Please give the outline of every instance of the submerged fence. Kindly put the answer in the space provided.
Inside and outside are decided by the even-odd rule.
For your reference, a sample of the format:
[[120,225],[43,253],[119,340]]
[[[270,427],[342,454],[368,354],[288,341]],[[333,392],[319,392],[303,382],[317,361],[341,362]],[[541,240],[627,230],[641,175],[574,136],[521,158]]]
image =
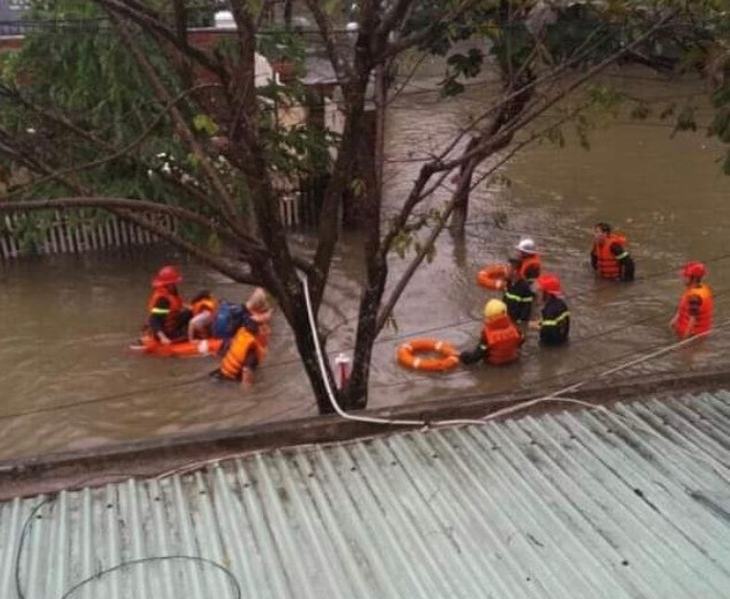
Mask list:
[[[91,250],[150,245],[159,242],[158,237],[136,225],[112,215],[106,215],[102,218],[77,211],[47,211],[44,215],[18,212],[2,216],[0,223],[0,251],[3,259],[13,259],[26,254],[49,254],[80,253]],[[167,215],[144,215],[151,221],[169,230],[175,231],[175,222]]]
[[[152,245],[161,241],[159,237],[137,225],[110,214],[101,216],[88,211],[68,209],[33,213],[18,212],[0,216],[0,257],[6,261],[24,255],[74,254],[88,251]],[[315,226],[318,221],[322,183],[304,185],[300,190],[283,195],[280,200],[279,209],[282,221],[290,230]],[[146,214],[146,218],[170,231],[175,231],[176,223],[168,215]]]

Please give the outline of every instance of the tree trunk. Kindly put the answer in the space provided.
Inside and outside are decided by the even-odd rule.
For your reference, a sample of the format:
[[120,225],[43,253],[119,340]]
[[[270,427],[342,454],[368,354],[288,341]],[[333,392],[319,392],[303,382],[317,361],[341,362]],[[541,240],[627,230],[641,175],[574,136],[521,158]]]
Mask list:
[[[450,223],[450,229],[453,235],[460,237],[465,236],[465,228],[468,217],[469,202],[473,173],[476,166],[476,160],[470,160],[462,165],[456,178],[457,188],[455,203]],[[467,146],[464,153],[468,153],[474,149],[480,141],[480,137],[472,137]]]
[[468,217],[468,213],[470,192],[472,173],[469,173],[466,184],[460,189],[456,199],[450,223],[450,230],[454,236],[461,237],[465,236],[465,228]]
[[284,27],[286,31],[291,30],[293,17],[293,0],[284,0],[283,15]]
[[[296,345],[315,396],[319,414],[328,414],[336,412],[330,400],[325,382],[324,375],[329,378],[331,388],[334,393],[336,388],[328,359],[324,354],[325,373],[323,374],[318,358],[312,328],[310,324],[304,297],[292,298],[292,304],[294,309],[292,326]],[[320,348],[323,345],[320,340]]]
[[377,313],[385,286],[386,277],[379,275],[375,281],[369,281],[361,301],[356,339],[351,375],[342,393],[344,402],[349,409],[356,408],[361,409],[367,407],[369,374],[373,348],[377,335]]
[[341,141],[324,196],[319,216],[318,239],[313,265],[318,274],[316,283],[311,289],[314,306],[319,304],[324,292],[324,287],[329,274],[332,259],[339,236],[340,223],[338,217],[343,195],[351,185],[357,157],[357,150],[361,135],[367,82],[367,77],[351,84],[346,90],[346,116]]
[[370,150],[360,158],[361,173],[369,172],[369,176],[364,176],[365,188],[367,192],[361,205],[361,226],[364,231],[365,241],[365,261],[367,269],[367,280],[360,302],[358,324],[351,376],[344,390],[343,395],[348,406],[354,408],[366,408],[368,398],[368,383],[373,346],[378,334],[378,313],[387,280],[388,270],[387,257],[381,256],[381,217],[382,195],[382,159],[383,123],[385,100],[385,90],[382,80],[377,87],[379,108],[371,125],[374,144],[367,144]]

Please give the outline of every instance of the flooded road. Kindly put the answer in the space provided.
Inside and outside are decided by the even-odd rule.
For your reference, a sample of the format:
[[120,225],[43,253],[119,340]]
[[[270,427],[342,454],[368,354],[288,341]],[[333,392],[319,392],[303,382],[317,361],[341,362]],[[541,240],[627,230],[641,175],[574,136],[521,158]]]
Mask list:
[[[435,259],[418,273],[395,310],[396,329],[385,329],[377,343],[371,381],[371,407],[482,394],[518,388],[552,389],[590,377],[676,341],[668,326],[682,288],[676,272],[687,259],[707,260],[716,296],[716,323],[730,318],[730,238],[724,234],[730,218],[730,179],[720,173],[721,147],[702,132],[681,134],[670,140],[671,127],[658,121],[632,122],[626,119],[592,134],[590,152],[570,142],[566,148],[537,144],[516,157],[502,172],[507,179],[478,187],[474,195],[464,244],[443,235]],[[187,298],[203,287],[230,300],[241,300],[249,290],[163,251],[119,255],[62,256],[22,260],[0,266],[0,328],[0,459],[87,447],[110,442],[185,432],[233,428],[252,423],[315,414],[314,403],[282,315],[275,316],[271,351],[252,392],[243,395],[237,386],[211,382],[205,375],[217,365],[213,359],[156,359],[124,351],[140,328],[152,273],[167,260],[180,262],[186,279],[180,287]],[[394,363],[395,348],[410,337],[437,336],[465,349],[477,343],[482,305],[491,296],[475,284],[475,273],[488,262],[503,261],[521,235],[533,236],[542,252],[545,269],[561,275],[572,315],[571,343],[564,349],[538,349],[534,334],[528,338],[521,363],[500,369],[477,366],[434,375],[405,371]],[[397,100],[389,114],[387,192],[391,207],[404,195],[419,167],[411,148],[436,148],[481,100],[484,89],[475,86],[465,97],[444,105],[426,93]],[[356,264],[360,246],[357,235],[347,234],[321,318],[331,333],[327,350],[333,355],[352,346],[361,278]],[[592,223],[604,219],[626,234],[637,265],[637,281],[631,284],[607,284],[594,279],[588,260]],[[727,333],[723,331],[706,340],[613,375],[622,379],[641,373],[729,366]],[[660,97],[685,97],[698,91],[694,86],[650,81],[645,76],[624,82]],[[401,271],[405,264],[394,256],[392,273]]]

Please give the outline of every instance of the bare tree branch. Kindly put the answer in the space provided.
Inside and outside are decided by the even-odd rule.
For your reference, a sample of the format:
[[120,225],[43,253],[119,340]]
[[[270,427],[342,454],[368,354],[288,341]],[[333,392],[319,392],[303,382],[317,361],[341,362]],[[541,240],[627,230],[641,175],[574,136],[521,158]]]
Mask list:
[[376,32],[379,38],[386,42],[389,34],[402,24],[414,4],[414,0],[396,0],[390,8],[383,16]]
[[388,106],[395,102],[404,91],[405,88],[415,76],[418,69],[428,57],[428,53],[424,52],[421,52],[418,58],[411,67],[408,72],[403,78],[403,83],[399,86],[390,94],[386,104]]
[[340,84],[345,84],[351,80],[354,76],[354,72],[350,63],[345,59],[337,48],[335,36],[330,18],[325,13],[320,4],[319,0],[305,0],[307,5],[313,16],[323,39],[327,54]]
[[260,281],[252,279],[249,273],[242,269],[240,265],[219,255],[206,251],[196,244],[188,241],[159,223],[150,220],[144,213],[164,214],[198,224],[234,242],[239,241],[229,233],[211,226],[210,222],[196,214],[179,208],[149,202],[119,198],[99,197],[76,197],[22,202],[0,202],[0,212],[20,212],[52,209],[83,208],[100,208],[136,224],[142,228],[164,239],[180,249],[186,251],[206,264],[240,282],[247,283],[260,283]]
[[149,221],[139,214],[125,210],[111,210],[117,215],[151,232],[194,257],[204,264],[228,276],[237,282],[255,285],[261,285],[262,281],[244,268],[242,263],[228,259],[220,255],[202,249],[200,245],[187,241],[164,227]]
[[479,3],[482,0],[462,0],[461,4],[452,10],[445,11],[440,15],[434,15],[431,26],[405,37],[397,39],[379,50],[375,60],[379,62],[391,57],[396,56],[408,49],[419,45],[429,40],[443,23],[447,23],[455,20],[459,18],[467,11]]
[[[432,250],[434,244],[447,224],[449,218],[457,203],[461,192],[460,186],[466,185],[470,178],[469,173],[465,172],[460,176],[460,180],[444,210],[439,221],[429,235],[427,239],[408,266],[388,298],[383,304],[379,312],[377,320],[377,329],[379,333],[387,323],[388,319],[411,277],[429,254]],[[485,179],[490,176],[510,160],[516,154],[526,146],[541,138],[549,131],[572,119],[586,107],[582,105],[558,121],[531,135],[526,139],[516,144],[493,165],[474,183],[469,186],[469,192],[477,186]]]
[[[626,52],[640,44],[664,26],[675,15],[674,10],[659,20],[656,24],[629,44],[587,71],[552,97],[538,99],[536,108],[516,119],[494,136],[482,139],[470,150],[466,151],[458,158],[447,162],[433,161],[423,165],[416,181],[398,216],[394,220],[390,230],[384,237],[382,250],[389,249],[396,235],[405,226],[408,216],[421,200],[422,191],[433,174],[451,170],[472,160],[489,155],[493,149],[502,147],[511,140],[514,134],[590,79],[612,64]],[[431,247],[443,229],[459,198],[460,189],[457,188],[442,214],[442,221],[434,228],[425,245],[403,274],[381,309],[378,319],[378,330],[382,329],[394,306],[417,267],[431,250]],[[491,172],[514,154],[520,148],[534,140],[533,136],[515,148],[503,159],[490,169]],[[464,185],[473,170],[473,166],[460,175],[460,185]]]
[[188,45],[188,24],[187,13],[184,0],[172,0],[174,14],[175,32],[180,44],[187,48]]
[[233,100],[234,113],[229,125],[229,137],[236,140],[242,132],[244,141],[249,147],[254,141],[254,132],[253,121],[257,107],[255,84],[255,27],[250,13],[241,6],[240,0],[232,0],[231,5],[232,11],[237,27],[237,37],[240,48],[240,56],[232,78]]

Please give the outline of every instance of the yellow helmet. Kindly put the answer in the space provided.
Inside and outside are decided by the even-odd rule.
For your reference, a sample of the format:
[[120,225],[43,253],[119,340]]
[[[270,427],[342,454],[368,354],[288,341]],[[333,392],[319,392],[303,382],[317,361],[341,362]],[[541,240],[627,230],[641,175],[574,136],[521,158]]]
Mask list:
[[496,299],[491,299],[485,304],[484,309],[484,317],[490,320],[503,315],[507,313],[507,307],[505,303],[500,300]]

